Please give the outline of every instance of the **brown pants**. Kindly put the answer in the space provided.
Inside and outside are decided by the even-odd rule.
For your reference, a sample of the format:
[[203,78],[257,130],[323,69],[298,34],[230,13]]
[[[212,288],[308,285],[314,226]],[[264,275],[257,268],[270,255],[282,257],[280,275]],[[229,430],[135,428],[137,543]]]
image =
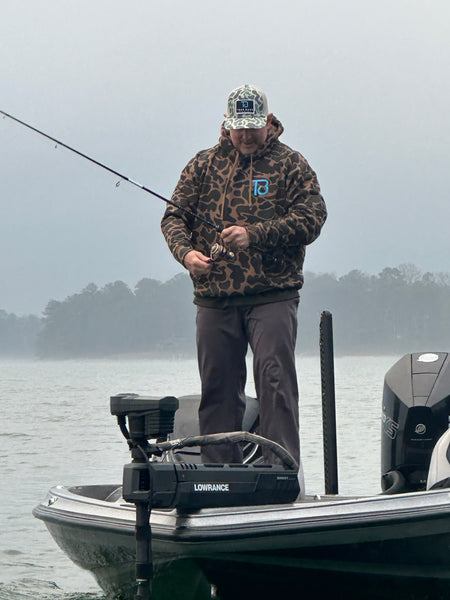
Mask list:
[[[298,389],[295,365],[295,348],[297,332],[297,317],[298,299],[253,306],[243,306],[221,309],[197,307],[197,339],[198,361],[202,387],[202,394],[199,412],[200,434],[241,430],[245,404],[246,365],[245,358],[249,344],[252,350],[254,378],[256,393],[260,403],[260,434],[278,443],[288,450],[296,461],[300,463]],[[241,462],[242,456],[238,444],[223,445],[204,447],[202,454],[203,462]],[[271,452],[263,449],[264,462],[277,463],[281,461]]]

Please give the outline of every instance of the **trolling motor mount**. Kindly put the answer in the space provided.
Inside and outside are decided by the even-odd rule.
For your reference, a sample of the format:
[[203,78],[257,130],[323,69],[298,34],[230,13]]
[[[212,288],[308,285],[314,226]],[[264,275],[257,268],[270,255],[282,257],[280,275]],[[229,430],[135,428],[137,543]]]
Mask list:
[[[170,396],[161,398],[139,396],[135,394],[121,394],[111,397],[111,413],[117,416],[120,427],[129,444],[133,462],[124,466],[123,477],[123,498],[130,502],[148,502],[154,508],[176,508],[186,510],[215,507],[294,502],[300,491],[297,474],[297,465],[288,452],[276,443],[248,432],[231,432],[189,438],[182,440],[167,441],[167,437],[174,430],[174,416],[179,404],[178,399]],[[155,460],[166,452],[187,446],[237,442],[245,441],[270,446],[285,465],[249,464],[192,464]]]

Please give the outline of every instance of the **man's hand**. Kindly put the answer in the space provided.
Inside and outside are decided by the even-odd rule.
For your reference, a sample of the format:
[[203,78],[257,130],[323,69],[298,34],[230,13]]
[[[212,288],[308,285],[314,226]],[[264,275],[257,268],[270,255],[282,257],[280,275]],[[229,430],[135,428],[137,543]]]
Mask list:
[[248,248],[249,244],[249,238],[248,233],[246,228],[241,226],[232,226],[224,229],[221,233],[221,237],[226,246],[233,250],[242,250]]
[[198,276],[207,274],[211,271],[212,265],[211,259],[200,252],[195,250],[192,250],[185,255],[183,262],[185,267],[193,277],[198,277]]

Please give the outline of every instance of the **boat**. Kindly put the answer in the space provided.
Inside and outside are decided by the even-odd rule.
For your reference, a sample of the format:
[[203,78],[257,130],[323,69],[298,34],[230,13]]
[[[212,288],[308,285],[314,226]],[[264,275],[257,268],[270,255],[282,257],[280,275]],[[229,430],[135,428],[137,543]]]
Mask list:
[[[243,465],[203,465],[200,456],[202,445],[232,439],[215,436],[199,436],[194,415],[198,396],[154,398],[122,393],[110,398],[111,408],[130,447],[133,461],[124,467],[123,483],[82,486],[54,486],[32,513],[45,524],[57,544],[76,565],[91,572],[109,599],[142,599],[272,598],[275,594],[289,597],[306,592],[306,581],[313,581],[311,591],[327,577],[347,578],[349,589],[360,578],[377,577],[393,594],[395,581],[409,579],[429,590],[438,584],[450,592],[450,426],[450,354],[443,352],[424,352],[405,355],[386,373],[382,401],[382,422],[381,493],[356,497],[340,495],[337,490],[335,437],[329,435],[325,445],[325,494],[305,495],[295,463],[285,450],[275,448],[282,464],[263,465],[260,445],[274,444],[258,435],[258,400],[248,398],[245,420],[246,431],[236,434],[244,448]],[[333,419],[333,362],[322,353],[324,420]],[[330,427],[324,424],[324,437]]]

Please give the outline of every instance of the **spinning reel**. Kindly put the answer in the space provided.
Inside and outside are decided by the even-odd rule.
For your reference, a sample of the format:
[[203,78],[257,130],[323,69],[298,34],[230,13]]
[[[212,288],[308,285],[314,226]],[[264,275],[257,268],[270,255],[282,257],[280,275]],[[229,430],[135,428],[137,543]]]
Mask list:
[[235,253],[229,250],[223,246],[218,243],[214,243],[211,247],[210,252],[210,257],[211,263],[221,259],[229,260],[233,260],[235,257]]

